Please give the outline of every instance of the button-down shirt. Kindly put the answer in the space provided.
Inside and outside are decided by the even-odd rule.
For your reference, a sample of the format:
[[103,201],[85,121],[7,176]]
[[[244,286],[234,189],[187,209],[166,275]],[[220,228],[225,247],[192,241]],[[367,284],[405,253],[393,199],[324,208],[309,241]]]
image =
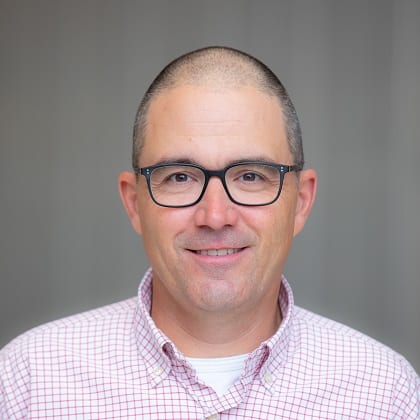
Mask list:
[[156,326],[150,316],[153,271],[149,270],[140,285],[138,297],[37,327],[14,340],[1,351],[0,358],[0,419],[119,419],[141,418],[148,419],[307,419],[420,419],[419,377],[404,358],[381,344],[347,327],[294,306],[291,288],[283,276],[279,302],[283,319],[278,331],[248,355],[241,378],[221,397],[198,378],[194,370],[174,344]]

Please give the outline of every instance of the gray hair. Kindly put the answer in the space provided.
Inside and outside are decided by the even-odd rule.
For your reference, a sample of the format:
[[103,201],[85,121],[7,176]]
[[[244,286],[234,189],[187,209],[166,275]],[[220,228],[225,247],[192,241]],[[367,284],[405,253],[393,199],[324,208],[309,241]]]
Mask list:
[[147,90],[137,110],[133,132],[132,164],[133,168],[137,167],[142,147],[145,141],[147,125],[147,114],[151,103],[155,97],[164,91],[184,84],[201,85],[211,84],[223,88],[233,88],[247,85],[252,86],[264,93],[276,97],[279,101],[283,114],[288,144],[295,165],[302,170],[304,163],[301,129],[295,108],[285,88],[278,78],[265,64],[248,54],[232,48],[215,46],[199,49],[181,56],[169,63],[157,76]]

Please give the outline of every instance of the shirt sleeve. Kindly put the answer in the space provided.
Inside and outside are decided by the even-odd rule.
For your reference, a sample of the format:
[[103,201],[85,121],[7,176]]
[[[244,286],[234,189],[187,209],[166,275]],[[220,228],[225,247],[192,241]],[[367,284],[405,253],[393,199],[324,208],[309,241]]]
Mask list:
[[420,378],[416,373],[409,363],[404,360],[403,361],[402,371],[400,376],[397,380],[394,388],[393,397],[393,419],[406,420],[420,420]]
[[16,339],[0,351],[0,418],[14,420],[28,418],[28,405],[30,398],[30,373],[28,359],[22,350],[24,344],[21,340]]

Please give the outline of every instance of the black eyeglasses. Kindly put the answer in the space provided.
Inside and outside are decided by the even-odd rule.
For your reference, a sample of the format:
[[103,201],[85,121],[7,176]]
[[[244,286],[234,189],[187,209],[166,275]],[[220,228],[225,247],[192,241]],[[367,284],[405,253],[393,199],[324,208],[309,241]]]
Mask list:
[[176,208],[192,206],[198,203],[204,195],[210,178],[215,177],[220,179],[227,194],[231,201],[237,204],[245,206],[263,206],[271,204],[277,200],[281,192],[285,173],[302,170],[296,165],[287,165],[256,161],[234,163],[220,170],[208,170],[198,165],[186,163],[165,163],[141,168],[135,167],[133,172],[145,176],[151,198],[157,205]]

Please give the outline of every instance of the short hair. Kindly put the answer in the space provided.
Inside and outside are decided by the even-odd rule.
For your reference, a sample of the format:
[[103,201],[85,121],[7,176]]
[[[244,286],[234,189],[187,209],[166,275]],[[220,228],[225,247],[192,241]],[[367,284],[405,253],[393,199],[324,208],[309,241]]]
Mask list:
[[295,165],[301,170],[304,164],[301,129],[295,108],[284,86],[278,78],[269,67],[254,57],[239,50],[227,47],[214,46],[200,49],[187,53],[170,62],[158,75],[151,84],[144,95],[136,113],[133,135],[132,162],[133,168],[137,168],[142,147],[146,138],[147,122],[147,115],[151,102],[161,93],[168,89],[187,84],[198,85],[214,85],[222,87],[231,88],[249,85],[254,87],[264,93],[277,98],[280,104],[284,120],[288,145]]

